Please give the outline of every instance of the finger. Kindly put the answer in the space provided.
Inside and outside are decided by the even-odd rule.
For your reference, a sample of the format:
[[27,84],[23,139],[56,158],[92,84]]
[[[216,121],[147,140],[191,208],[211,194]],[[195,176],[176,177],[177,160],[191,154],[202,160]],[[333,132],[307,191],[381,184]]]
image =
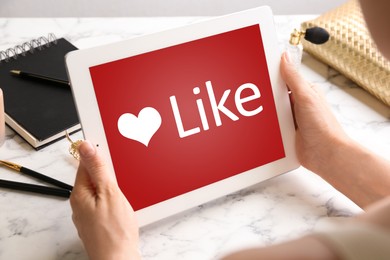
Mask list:
[[[114,173],[108,170],[108,168],[105,163],[105,162],[101,157],[95,146],[88,141],[84,141],[79,147],[80,159],[80,164],[81,170],[84,169],[90,181],[95,187],[97,193],[103,192],[112,185],[117,185],[116,179]],[[82,174],[80,178],[84,178]],[[83,181],[83,179],[80,180]]]
[[74,187],[72,193],[78,192],[80,189],[84,189],[89,187],[91,186],[91,182],[88,174],[85,168],[80,162],[77,172]]
[[281,65],[281,74],[283,79],[286,83],[288,87],[291,91],[294,96],[295,99],[299,99],[300,97],[304,97],[310,95],[311,90],[311,86],[302,76],[291,61],[287,52],[286,52],[282,54]]
[[289,92],[289,96],[291,109],[293,115],[294,125],[296,130],[298,127],[298,125],[296,119],[294,105],[294,97],[291,92],[290,94]]
[[78,168],[75,182],[70,198],[70,204],[72,208],[73,213],[74,223],[77,224],[75,220],[76,216],[76,212],[79,212],[79,209],[85,207],[86,203],[91,202],[89,201],[94,201],[94,197],[96,196],[96,190],[94,185],[92,184],[87,171],[84,166],[80,163]]

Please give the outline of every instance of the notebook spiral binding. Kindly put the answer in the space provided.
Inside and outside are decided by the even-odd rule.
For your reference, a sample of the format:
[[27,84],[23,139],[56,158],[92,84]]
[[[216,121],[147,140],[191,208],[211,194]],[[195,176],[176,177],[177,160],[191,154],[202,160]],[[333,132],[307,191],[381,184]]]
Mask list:
[[12,59],[17,59],[20,55],[25,56],[29,51],[32,55],[36,50],[42,50],[43,48],[47,48],[51,46],[53,44],[57,44],[57,39],[54,33],[49,33],[47,37],[42,36],[36,39],[32,39],[31,41],[25,42],[21,44],[7,49],[3,51],[0,51],[0,63],[3,62],[8,62]]

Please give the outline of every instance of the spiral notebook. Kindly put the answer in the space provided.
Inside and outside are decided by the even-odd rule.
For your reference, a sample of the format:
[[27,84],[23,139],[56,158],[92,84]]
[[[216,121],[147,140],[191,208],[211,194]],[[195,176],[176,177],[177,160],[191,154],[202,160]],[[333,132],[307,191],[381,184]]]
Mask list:
[[33,80],[10,75],[10,70],[18,70],[67,81],[68,80],[65,65],[64,58],[67,53],[77,49],[77,48],[64,38],[57,39],[51,34],[47,37],[41,37],[0,52],[0,87],[3,91],[4,95],[5,117],[6,123],[31,145],[37,150],[53,142],[65,137],[65,129],[70,133],[80,129],[78,117],[70,87],[40,80]]

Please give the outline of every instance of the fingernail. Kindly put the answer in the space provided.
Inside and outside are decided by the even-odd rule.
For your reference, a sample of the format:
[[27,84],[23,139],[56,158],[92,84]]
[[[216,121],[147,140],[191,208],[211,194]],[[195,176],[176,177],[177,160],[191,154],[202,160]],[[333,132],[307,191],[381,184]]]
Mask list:
[[292,63],[292,61],[291,54],[287,51],[285,52],[284,53],[284,57],[287,63]]
[[83,141],[79,148],[79,152],[81,156],[82,157],[87,158],[93,156],[96,152],[96,150],[94,146],[93,146],[91,142],[87,141]]

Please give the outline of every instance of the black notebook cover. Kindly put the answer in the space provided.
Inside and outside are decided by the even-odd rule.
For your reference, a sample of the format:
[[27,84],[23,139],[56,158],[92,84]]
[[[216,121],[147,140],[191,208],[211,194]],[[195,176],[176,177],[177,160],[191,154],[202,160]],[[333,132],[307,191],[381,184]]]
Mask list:
[[57,40],[33,49],[33,52],[28,51],[0,61],[0,87],[3,91],[4,95],[4,100],[6,123],[18,133],[35,148],[38,149],[64,136],[65,129],[72,132],[80,128],[78,117],[70,87],[66,85],[62,85],[38,80],[31,80],[11,75],[9,70],[19,70],[68,81],[64,58],[67,53],[77,49],[75,46],[63,38]]

